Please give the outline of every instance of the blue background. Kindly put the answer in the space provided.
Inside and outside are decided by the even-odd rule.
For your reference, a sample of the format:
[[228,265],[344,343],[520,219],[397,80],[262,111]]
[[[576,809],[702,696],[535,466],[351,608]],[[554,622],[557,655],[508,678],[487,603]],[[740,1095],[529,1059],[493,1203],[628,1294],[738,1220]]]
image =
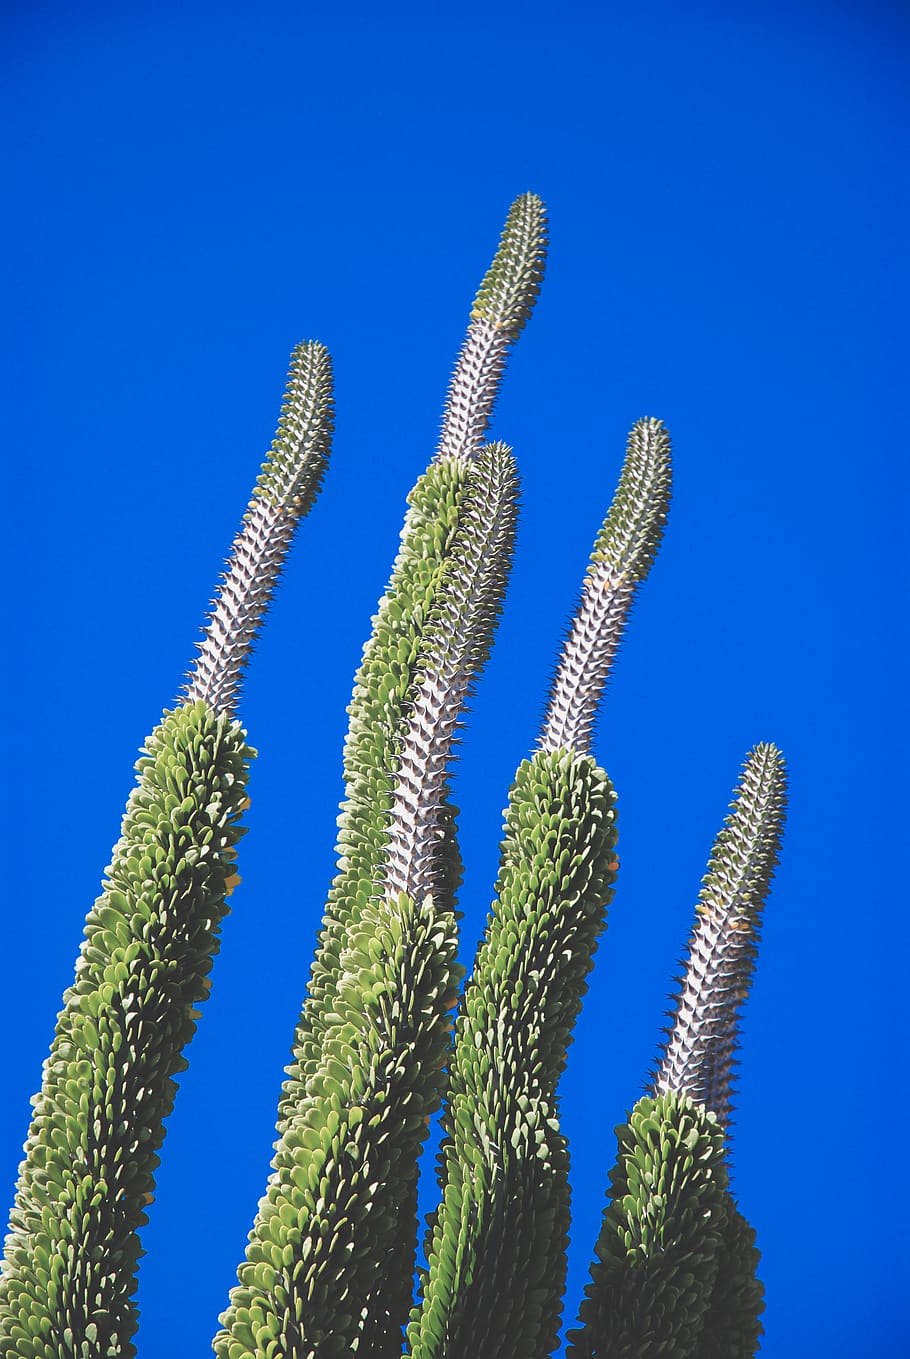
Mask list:
[[276,1096],[329,879],[350,679],[394,553],[406,492],[432,452],[448,373],[511,198],[530,187],[551,209],[551,258],[539,307],[513,356],[492,432],[513,444],[524,475],[524,509],[507,613],[462,741],[457,787],[466,862],[464,952],[469,961],[488,905],[511,772],[533,742],[555,654],[634,419],[661,416],[675,439],[675,497],[664,547],[639,602],[603,711],[596,749],[620,793],[622,876],[563,1087],[574,1191],[568,1323],[584,1285],[620,1119],[643,1087],[708,852],[747,748],[768,739],[785,749],[793,781],[789,825],[747,1017],[733,1154],[736,1190],[759,1235],[768,1300],[763,1355],[894,1356],[910,1352],[906,1306],[897,1302],[906,1215],[906,959],[904,683],[907,418],[900,394],[908,299],[897,261],[905,232],[907,11],[882,3],[474,4],[447,5],[5,5],[5,125],[11,130],[4,256],[9,266],[7,593],[3,975],[3,1194],[9,1197],[33,1093],[88,910],[117,832],[137,747],[177,690],[218,571],[274,426],[291,345],[312,336],[330,346],[337,373],[337,437],[323,495],[301,532],[242,699],[241,714],[258,751],[239,888],[164,1151],[140,1287],[142,1359],[206,1352],[267,1173]]

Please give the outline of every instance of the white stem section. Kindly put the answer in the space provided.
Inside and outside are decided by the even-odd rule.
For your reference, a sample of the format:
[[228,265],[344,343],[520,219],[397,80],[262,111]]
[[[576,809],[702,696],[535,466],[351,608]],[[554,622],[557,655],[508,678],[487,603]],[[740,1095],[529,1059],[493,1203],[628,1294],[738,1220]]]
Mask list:
[[198,643],[199,654],[190,673],[185,689],[185,701],[189,703],[201,699],[217,711],[232,712],[239,693],[242,670],[256,635],[270,604],[299,516],[295,510],[271,503],[258,495],[252,502],[242,527],[235,539],[202,642]]
[[582,753],[590,753],[597,707],[621,640],[633,599],[637,582],[626,577],[614,578],[605,564],[602,570],[585,579],[581,602],[565,644],[545,721],[538,743],[541,750],[553,752],[562,748],[570,748]]
[[749,754],[729,817],[715,845],[700,895],[686,968],[680,984],[673,1013],[674,1022],[652,1087],[655,1094],[674,1092],[691,1095],[726,1123],[729,1119],[741,1007],[748,993],[756,955],[762,908],[776,864],[784,818],[785,775],[782,755],[773,745],[759,745]]
[[486,318],[471,322],[450,383],[444,410],[442,431],[434,460],[450,457],[469,459],[476,455],[488,427],[504,370],[508,351],[512,338],[509,332]]

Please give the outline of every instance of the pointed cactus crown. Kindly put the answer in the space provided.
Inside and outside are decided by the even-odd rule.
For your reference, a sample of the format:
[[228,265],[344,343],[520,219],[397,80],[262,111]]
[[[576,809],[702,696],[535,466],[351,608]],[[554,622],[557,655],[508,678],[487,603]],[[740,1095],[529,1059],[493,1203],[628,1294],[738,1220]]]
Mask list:
[[530,192],[517,198],[510,209],[494,259],[482,282],[471,312],[471,321],[448,390],[436,460],[452,457],[473,458],[484,439],[503,373],[509,347],[519,335],[535,304],[543,275],[546,247],[546,213],[542,201]]
[[517,338],[529,317],[538,296],[543,274],[547,236],[547,223],[545,207],[541,199],[531,192],[518,197],[511,206],[502,234],[499,247],[477,293],[471,312],[472,321],[483,321],[508,334],[512,340]]
[[330,441],[333,424],[332,369],[329,351],[317,341],[299,343],[292,351],[286,389],[275,436],[254,487],[249,513],[258,498],[302,516],[311,508],[327,468]]
[[649,573],[661,541],[668,513],[671,487],[670,437],[661,420],[647,417],[637,421],[628,435],[626,453],[617,489],[602,527],[595,541],[587,573],[601,587],[627,579],[637,584],[643,582]]

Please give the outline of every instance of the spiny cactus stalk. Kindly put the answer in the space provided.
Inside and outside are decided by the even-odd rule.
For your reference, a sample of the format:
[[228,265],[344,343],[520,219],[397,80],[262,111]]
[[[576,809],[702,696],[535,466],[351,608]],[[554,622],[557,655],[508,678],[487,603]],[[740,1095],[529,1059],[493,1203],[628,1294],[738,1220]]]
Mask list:
[[233,711],[238,694],[242,670],[266,613],[298,522],[308,513],[318,493],[328,462],[333,412],[331,363],[327,350],[316,342],[303,342],[292,353],[286,393],[274,442],[257,480],[240,531],[236,536],[197,658],[185,687],[187,702],[203,701],[217,711]]
[[575,617],[566,640],[551,692],[547,713],[539,743],[543,751],[571,747],[586,752],[590,747],[596,710],[618,649],[637,589],[648,574],[661,540],[669,506],[670,486],[670,443],[668,433],[658,419],[639,419],[630,433],[620,481],[611,508],[595,543]]
[[[505,444],[484,442],[508,351],[530,314],[542,279],[547,224],[542,201],[526,193],[512,204],[498,250],[479,291],[447,396],[438,448],[410,495],[399,551],[357,673],[345,750],[337,867],[280,1097],[273,1165],[213,1349],[221,1359],[327,1359],[330,1355],[422,1359],[546,1359],[558,1344],[569,1220],[568,1148],[560,1127],[557,1088],[617,878],[615,791],[592,753],[595,717],[637,590],[651,568],[666,522],[670,490],[669,436],[658,419],[633,426],[618,489],[596,540],[534,752],[520,764],[510,791],[494,903],[461,1002],[455,895],[462,873],[447,783],[457,730],[490,649],[510,570],[517,510],[517,466]],[[90,913],[74,983],[66,993],[25,1148],[0,1281],[0,1353],[6,1359],[132,1359],[138,1246],[161,1144],[232,889],[251,749],[234,715],[243,671],[299,520],[315,499],[325,469],[333,417],[329,355],[311,342],[295,349],[279,428],[228,561],[183,698],[148,737],[103,892]],[[650,1089],[618,1128],[619,1148],[592,1274],[569,1350],[574,1359],[749,1359],[759,1342],[762,1298],[755,1236],[732,1197],[725,1146],[740,1009],[753,973],[761,912],[777,856],[785,800],[783,759],[773,745],[752,750],[710,863],[665,1045]],[[442,1102],[439,1196],[414,1297],[418,1162],[431,1118]]]
[[761,744],[748,754],[726,821],[714,845],[698,901],[687,963],[677,991],[666,1046],[654,1080],[654,1093],[685,1092],[713,1112],[725,1126],[729,1118],[740,1009],[748,993],[757,954],[762,911],[779,854],[786,800],[786,781],[783,757],[774,745]]
[[754,1275],[758,1259],[753,1234],[727,1188],[724,1133],[730,1114],[731,1087],[740,1012],[749,989],[756,955],[761,915],[779,853],[786,793],[784,760],[776,746],[758,744],[747,757],[725,822],[713,848],[699,898],[687,964],[677,992],[672,1023],[650,1094],[637,1102],[628,1123],[618,1128],[619,1157],[612,1173],[612,1202],[607,1206],[578,1330],[572,1333],[571,1359],[655,1359],[659,1356],[747,1356],[753,1354],[761,1332],[762,1288]]
[[300,345],[294,352],[288,391],[277,434],[228,565],[185,703],[166,714],[146,741],[104,888],[88,917],[73,986],[66,992],[25,1148],[0,1281],[0,1339],[4,1356],[131,1356],[137,1317],[132,1297],[144,1209],[153,1199],[157,1153],[177,1089],[172,1078],[187,1066],[182,1054],[195,1029],[229,896],[236,884],[235,859],[252,750],[229,713],[253,636],[270,597],[294,527],[315,498],[327,455],[331,421],[331,383],[327,352],[319,345]]

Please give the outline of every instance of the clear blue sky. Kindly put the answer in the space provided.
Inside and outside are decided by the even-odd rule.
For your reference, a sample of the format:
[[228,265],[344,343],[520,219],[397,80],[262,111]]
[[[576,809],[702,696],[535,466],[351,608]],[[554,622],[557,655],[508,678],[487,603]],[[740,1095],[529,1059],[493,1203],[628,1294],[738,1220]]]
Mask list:
[[907,1211],[905,836],[906,400],[906,195],[908,17],[885,2],[501,4],[30,4],[4,6],[5,124],[12,132],[6,181],[8,507],[4,861],[2,1183],[7,1200],[54,1017],[129,789],[136,749],[178,687],[218,571],[274,425],[291,345],[310,336],[330,346],[337,371],[337,439],[322,499],[303,526],[240,705],[257,760],[239,890],[165,1147],[140,1287],[142,1359],[205,1354],[267,1173],[275,1100],[331,870],[341,748],[351,678],[394,552],[406,492],[432,451],[448,372],[511,198],[529,188],[551,209],[551,259],[539,308],[515,352],[493,431],[513,445],[524,475],[524,510],[508,608],[460,750],[466,960],[487,913],[506,789],[534,736],[555,654],[634,419],[659,415],[674,435],[677,489],[664,547],[640,601],[603,713],[596,749],[620,793],[622,875],[563,1088],[574,1184],[569,1321],[585,1281],[619,1120],[643,1087],[709,848],[747,748],[768,739],[785,749],[793,780],[789,826],[747,1017],[734,1152],[736,1192],[759,1234],[768,1299],[763,1356],[885,1359],[910,1352],[905,1306],[896,1300]]

